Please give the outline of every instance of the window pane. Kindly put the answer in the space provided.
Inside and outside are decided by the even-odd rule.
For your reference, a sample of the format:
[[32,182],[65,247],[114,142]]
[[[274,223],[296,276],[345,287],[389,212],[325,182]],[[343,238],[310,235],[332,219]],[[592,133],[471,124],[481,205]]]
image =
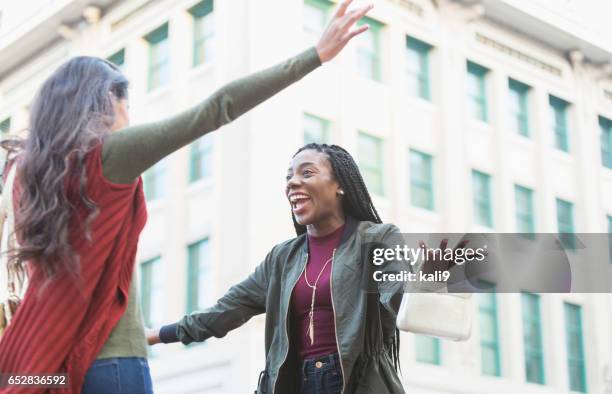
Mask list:
[[165,196],[166,183],[166,168],[165,161],[161,161],[156,164],[145,172],[143,176],[144,190],[147,200],[153,200],[161,198]]
[[418,362],[429,363],[439,365],[441,361],[440,358],[440,343],[439,339],[427,336],[417,335],[416,338],[416,358]]
[[161,258],[157,258],[144,262],[140,265],[141,271],[142,312],[145,324],[149,327],[158,326],[163,323],[163,275],[161,262]]
[[467,85],[468,109],[474,118],[487,122],[487,110],[485,76],[486,78],[487,69],[471,62],[467,62]]
[[200,179],[206,178],[212,175],[212,168],[213,134],[209,133],[198,139],[192,144],[190,152],[190,183]]
[[383,180],[382,157],[382,139],[363,133],[359,133],[358,138],[358,150],[359,166],[367,186],[370,192],[381,195],[383,194]]
[[434,207],[432,159],[430,155],[414,150],[410,150],[410,185],[411,201],[412,205],[426,209],[433,210]]
[[568,103],[560,99],[553,96],[549,96],[551,124],[555,142],[555,147],[560,150],[567,152],[569,151],[567,117],[567,109]]
[[214,57],[214,34],[215,30],[214,25],[214,15],[211,8],[211,12],[202,16],[194,17],[194,55],[193,64],[194,66],[212,61]]
[[492,228],[493,226],[493,218],[491,196],[490,176],[484,173],[474,170],[472,171],[473,188],[473,203],[474,205],[475,223]]
[[11,118],[9,117],[0,122],[0,134],[6,134],[10,132],[11,126]]
[[601,131],[601,147],[602,165],[608,168],[612,169],[612,120],[599,116],[599,123]]
[[212,302],[212,289],[210,277],[210,249],[208,240],[203,240],[188,246],[188,298],[187,303],[188,313],[198,310],[202,310]]
[[369,24],[369,29],[357,37],[357,64],[360,74],[367,78],[378,81],[380,79],[379,38],[380,33],[379,31],[382,25],[378,22],[368,18],[364,18],[357,23],[361,25],[365,23]]
[[581,308],[581,306],[566,303],[564,305],[565,315],[568,362],[569,383],[571,391],[586,392],[586,379],[585,362],[583,344]]
[[574,231],[573,204],[558,198],[556,199],[557,213],[558,231],[560,235],[560,239],[564,247],[571,249],[575,249],[576,243]]
[[122,49],[112,55],[106,60],[108,60],[113,63],[117,66],[122,70],[123,67],[125,62],[125,51],[126,50]]
[[509,120],[511,129],[521,135],[528,137],[529,135],[528,96],[529,86],[510,79],[509,82]]
[[543,347],[540,308],[540,299],[538,295],[530,293],[522,293],[523,324],[524,347],[525,355],[525,369],[526,379],[528,382],[544,384],[544,372]]
[[304,136],[304,143],[307,144],[312,142],[321,143],[330,143],[329,128],[329,123],[327,120],[308,114],[304,114],[303,118]]
[[149,43],[149,80],[148,87],[149,91],[157,88],[167,83],[169,75],[169,53],[168,30],[168,25],[166,24],[148,34],[145,38]]
[[519,185],[515,185],[516,220],[517,222],[517,232],[526,235],[527,237],[532,238],[535,231],[533,200],[533,193],[531,189]]
[[407,36],[406,65],[407,84],[409,94],[428,100],[430,99],[429,76],[428,54],[431,47],[427,44]]

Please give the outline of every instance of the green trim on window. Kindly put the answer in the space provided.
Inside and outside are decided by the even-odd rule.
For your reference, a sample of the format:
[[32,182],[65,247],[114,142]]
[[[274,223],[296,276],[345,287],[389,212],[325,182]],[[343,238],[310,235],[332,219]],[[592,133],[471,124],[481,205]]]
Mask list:
[[126,49],[122,48],[108,57],[107,60],[119,67],[121,68],[124,65],[125,61],[125,50]]
[[494,284],[482,281],[483,287],[489,288],[488,292],[478,294],[479,302],[480,330],[481,364],[482,374],[494,376],[501,376],[501,363],[499,333],[499,324],[497,308],[497,301]]
[[491,176],[477,170],[472,170],[473,199],[474,213],[474,220],[476,224],[492,228],[494,224],[493,217],[491,182]]
[[213,49],[207,47],[214,39],[214,22],[212,13],[214,12],[213,0],[205,0],[189,10],[193,17],[193,46],[192,50],[193,54],[193,65],[194,67],[200,64],[211,61],[213,57]]
[[11,117],[8,117],[6,118],[0,122],[0,134],[7,134],[10,132],[11,126]]
[[412,205],[418,207],[434,211],[433,166],[433,159],[431,155],[410,148],[409,154],[410,190],[410,200]]
[[383,166],[383,139],[362,132],[358,132],[358,154],[359,166],[363,177],[370,192],[379,195],[384,195]]
[[549,101],[551,112],[552,127],[555,140],[555,147],[560,150],[565,152],[569,152],[569,142],[567,116],[567,109],[570,103],[551,95],[549,97]]
[[419,362],[432,364],[437,365],[441,365],[441,346],[440,339],[433,337],[426,336],[422,335],[416,335],[415,340],[416,341],[415,345],[416,361]]
[[169,71],[169,59],[168,24],[166,23],[143,37],[149,42],[149,52],[148,56],[149,60],[148,67],[148,91],[151,91],[163,85],[167,82]]
[[363,75],[365,76],[379,82],[381,81],[381,39],[380,34],[384,24],[371,18],[363,17],[357,23],[358,27],[366,24],[370,26],[367,32],[363,33],[361,39],[365,39],[365,34],[372,34],[374,42],[373,54],[361,48],[357,47],[358,57],[368,57],[367,61],[371,62],[373,75]]
[[522,295],[523,336],[525,357],[525,374],[527,382],[535,383],[545,385],[544,355],[540,305],[540,296],[532,293],[523,292]]
[[432,46],[415,38],[407,36],[406,39],[406,44],[408,60],[407,73],[412,80],[413,91],[408,93],[426,100],[431,100],[429,66],[429,53],[432,48]]
[[313,143],[331,143],[330,134],[330,121],[314,115],[307,113],[303,113],[303,134],[304,144]]
[[612,169],[612,120],[601,116],[599,116],[599,124],[601,132],[600,139],[601,149],[602,165],[607,168]]
[[564,304],[566,336],[568,372],[569,378],[569,386],[571,391],[576,392],[587,393],[586,370],[586,362],[584,352],[584,343],[582,327],[582,310],[581,306],[565,302]]
[[188,11],[190,14],[197,18],[202,17],[212,12],[213,12],[214,4],[213,0],[204,0],[190,8]]
[[[210,269],[210,248],[209,239],[205,238],[192,244],[188,245],[187,250],[188,257],[187,268],[187,304],[186,302],[187,309],[186,313],[191,313],[197,310],[201,310],[207,306],[199,303],[202,294],[206,289],[201,288],[202,281],[200,276],[208,276]],[[209,303],[206,299],[204,303]]]
[[[486,76],[489,71],[488,69],[470,61],[467,62],[468,86],[467,95],[472,107],[472,115],[476,118],[484,122],[488,122],[488,110],[486,86]],[[475,91],[472,91],[471,84],[473,83],[476,87]],[[470,78],[472,81],[470,84]]]
[[572,203],[556,197],[556,205],[557,217],[558,231],[561,243],[567,249],[574,250],[576,246],[576,242],[574,224],[574,208]]
[[510,78],[509,81],[509,115],[514,126],[514,131],[523,136],[528,137],[530,136],[529,123],[529,108],[528,97],[530,89],[530,86]]
[[515,185],[516,222],[516,232],[529,239],[535,239],[535,223],[534,219],[535,215],[534,211],[533,194],[533,190],[529,188],[516,184]]
[[189,182],[191,183],[204,178],[208,177],[212,175],[213,134],[209,133],[199,138],[191,144],[190,149]]
[[304,4],[306,4],[320,9],[326,12],[328,12],[333,6],[335,4],[327,0],[304,0]]

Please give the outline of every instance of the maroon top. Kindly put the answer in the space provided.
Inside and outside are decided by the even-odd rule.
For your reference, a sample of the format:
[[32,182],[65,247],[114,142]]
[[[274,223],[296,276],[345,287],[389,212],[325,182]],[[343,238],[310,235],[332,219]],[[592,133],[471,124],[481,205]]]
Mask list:
[[314,342],[311,346],[308,332],[309,324],[309,315],[313,289],[307,285],[303,273],[294,287],[291,301],[291,319],[292,335],[298,356],[302,360],[335,353],[338,351],[336,342],[334,317],[332,304],[330,283],[332,263],[331,259],[325,267],[325,263],[332,258],[333,250],[338,247],[344,229],[343,225],[330,234],[322,237],[308,236],[309,255],[305,271],[309,284],[314,285],[320,272],[321,274],[317,286],[314,307]]

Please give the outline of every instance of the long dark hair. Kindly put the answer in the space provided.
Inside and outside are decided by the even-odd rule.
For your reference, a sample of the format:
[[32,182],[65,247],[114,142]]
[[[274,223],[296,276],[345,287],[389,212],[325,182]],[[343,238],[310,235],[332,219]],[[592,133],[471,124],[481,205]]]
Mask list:
[[[114,64],[99,58],[82,56],[73,58],[62,65],[44,82],[31,106],[29,132],[25,140],[15,139],[3,142],[1,146],[10,151],[20,151],[16,161],[18,182],[21,192],[20,197],[16,205],[15,232],[21,246],[9,251],[9,261],[27,261],[43,271],[48,279],[65,272],[77,276],[80,272],[79,258],[71,244],[70,225],[75,219],[87,240],[91,241],[89,225],[99,211],[96,205],[86,194],[87,175],[84,161],[86,154],[108,134],[115,120],[113,99],[127,98],[128,81]],[[84,211],[77,209],[76,202],[85,207]]]
[[[314,150],[325,154],[331,166],[333,175],[340,186],[344,193],[342,200],[342,207],[344,214],[353,218],[359,221],[370,221],[376,223],[382,223],[382,222],[374,205],[358,166],[350,153],[340,146],[314,143],[310,143],[297,150],[293,157],[305,150]],[[399,353],[400,341],[399,330],[395,329],[395,334],[387,349],[397,371],[400,367],[399,360]],[[293,223],[298,236],[305,233],[307,227],[296,222],[295,218],[292,213]]]

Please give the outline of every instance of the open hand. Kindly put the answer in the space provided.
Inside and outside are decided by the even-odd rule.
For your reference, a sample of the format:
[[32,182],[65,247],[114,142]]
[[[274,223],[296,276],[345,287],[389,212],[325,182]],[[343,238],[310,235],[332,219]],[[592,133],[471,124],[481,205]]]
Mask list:
[[352,0],[343,0],[334,15],[331,21],[322,35],[316,47],[320,59],[322,63],[326,62],[334,58],[346,45],[352,38],[362,33],[368,29],[368,25],[365,24],[352,30],[351,29],[357,21],[368,13],[373,8],[372,4],[346,12]]

